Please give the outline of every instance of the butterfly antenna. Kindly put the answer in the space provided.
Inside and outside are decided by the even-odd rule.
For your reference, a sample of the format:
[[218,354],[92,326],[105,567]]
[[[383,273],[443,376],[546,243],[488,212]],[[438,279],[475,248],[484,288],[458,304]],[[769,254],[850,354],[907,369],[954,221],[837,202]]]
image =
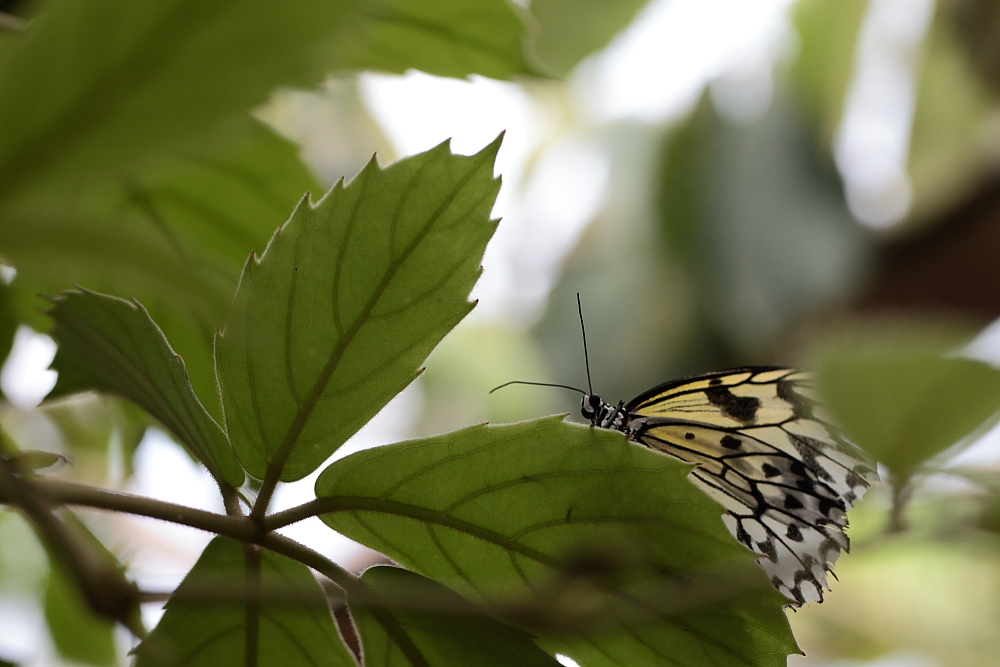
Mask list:
[[584,320],[582,312],[582,305],[579,291],[577,294],[578,310],[582,334],[585,359],[585,364],[588,382],[589,394],[593,394],[590,369],[589,366],[589,358]]
[[494,388],[489,393],[491,394],[500,389],[511,385],[518,384],[551,387],[568,389],[583,394],[587,393],[582,390],[571,386],[552,383],[548,383],[524,381],[518,381],[516,380],[505,383]]

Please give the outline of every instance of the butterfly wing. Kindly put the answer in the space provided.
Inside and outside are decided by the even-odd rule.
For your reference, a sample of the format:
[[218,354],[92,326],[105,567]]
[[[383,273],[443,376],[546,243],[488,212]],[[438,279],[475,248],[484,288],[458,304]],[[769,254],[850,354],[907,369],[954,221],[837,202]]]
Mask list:
[[795,602],[822,601],[827,574],[841,550],[848,550],[846,512],[876,477],[874,470],[861,451],[844,441],[824,416],[813,395],[808,374],[790,369],[755,367],[708,374],[667,383],[642,394],[625,407],[631,419],[632,437],[645,445],[696,465],[691,479],[729,512],[723,519],[737,539],[762,557],[758,559],[776,588]]

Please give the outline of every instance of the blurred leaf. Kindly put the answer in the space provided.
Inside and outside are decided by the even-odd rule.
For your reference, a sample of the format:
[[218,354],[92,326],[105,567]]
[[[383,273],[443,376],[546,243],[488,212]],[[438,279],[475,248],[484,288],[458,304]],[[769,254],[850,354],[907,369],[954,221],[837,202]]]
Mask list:
[[370,0],[357,3],[339,29],[335,37],[324,44],[326,62],[331,70],[372,69],[399,73],[415,68],[434,75],[461,78],[474,74],[500,79],[534,72],[524,57],[525,27],[515,4],[504,0]]
[[[611,142],[606,203],[584,233],[549,296],[547,314],[535,329],[551,380],[583,387],[587,380],[575,293],[581,293],[590,353],[590,373],[600,394],[618,399],[630,397],[669,378],[705,371],[700,355],[685,349],[689,339],[700,345],[706,337],[692,334],[695,312],[693,282],[679,262],[664,252],[663,233],[657,223],[655,203],[660,182],[649,174],[658,172],[665,128],[636,123],[619,124],[607,138]],[[563,390],[520,387],[510,389],[540,401],[543,395],[561,410],[579,413],[580,397]],[[544,412],[536,407],[533,415]]]
[[[78,536],[86,550],[74,553],[56,552],[53,544],[48,547],[50,570],[45,596],[45,616],[51,635],[60,655],[69,660],[102,666],[117,664],[114,637],[115,623],[106,617],[98,615],[93,608],[94,598],[84,598],[81,586],[92,589],[90,594],[104,595],[109,591],[117,591],[112,595],[134,593],[135,588],[125,580],[121,563],[75,515],[67,512],[62,515],[63,522]],[[118,618],[136,633],[144,633],[137,599],[131,598],[129,607],[116,610],[121,614]],[[74,576],[92,576],[94,580],[86,581],[72,576],[66,558],[91,558],[100,563],[100,567],[84,567]]]
[[920,62],[907,168],[912,183],[913,199],[909,218],[917,225],[939,222],[938,215],[949,210],[976,189],[985,176],[995,170],[996,101],[972,72],[953,29],[940,11],[924,39]]
[[187,364],[192,384],[209,412],[221,418],[212,362],[212,335],[222,325],[241,271],[251,250],[262,248],[276,227],[284,222],[305,191],[320,191],[297,157],[297,148],[248,117],[230,126],[226,150],[211,145],[176,158],[154,173],[92,189],[78,196],[57,194],[19,209],[10,224],[0,225],[0,249],[19,271],[14,287],[19,297],[19,315],[41,331],[48,323],[38,313],[37,293],[54,294],[74,284],[142,301]]
[[[179,665],[190,667],[239,667],[246,664],[279,665],[286,667],[355,667],[355,663],[338,635],[325,596],[308,568],[287,558],[268,552],[261,552],[260,593],[286,594],[282,599],[252,599],[243,544],[223,538],[214,538],[167,603],[160,623],[135,650],[135,667],[168,667]],[[257,654],[255,662],[246,658],[247,615],[257,619]],[[258,605],[257,615],[247,612],[248,605]]]
[[836,593],[821,605],[811,605],[792,615],[792,625],[814,664],[833,665],[940,665],[950,667],[991,667],[1000,648],[1000,635],[995,631],[1000,623],[1000,569],[995,543],[914,539],[907,533],[852,552],[851,557],[837,563],[841,582]]
[[[381,607],[380,612],[394,621],[398,629],[425,659],[428,666],[476,665],[502,667],[513,665],[556,667],[559,663],[534,643],[530,635],[493,619],[463,598],[437,583],[397,567],[377,566],[366,570],[361,578],[374,594],[382,597],[389,603],[402,599],[411,603],[411,607]],[[377,622],[367,606],[350,604],[351,615],[362,641],[368,664],[389,667],[414,665],[400,647],[395,636],[388,633],[383,625]]]
[[616,34],[628,26],[639,10],[647,4],[647,0],[539,0],[533,0],[530,5],[531,12],[538,24],[538,34],[535,45],[536,52],[544,66],[558,76],[564,76],[586,56],[606,46]]
[[[419,422],[415,429],[419,435],[442,433],[479,422],[511,422],[554,411],[553,390],[510,387],[490,395],[489,390],[512,379],[546,380],[545,365],[528,333],[500,325],[487,327],[463,325],[454,329],[432,353],[426,363],[426,371],[420,379],[423,401]],[[578,402],[578,396],[573,395],[573,400]]]
[[216,341],[217,366],[229,435],[240,461],[255,478],[279,472],[282,481],[295,481],[310,473],[419,374],[419,365],[447,332],[473,308],[467,297],[478,275],[483,250],[497,224],[488,217],[500,184],[493,176],[493,164],[500,138],[472,157],[451,155],[447,143],[382,169],[373,160],[346,188],[341,180],[318,205],[303,200],[289,222],[276,232],[262,257],[249,260],[223,332]]
[[45,616],[52,639],[60,655],[67,660],[103,667],[117,664],[114,636],[114,623],[92,613],[74,584],[69,580],[61,567],[52,566],[44,596]]
[[790,73],[796,99],[801,104],[805,119],[815,126],[820,146],[830,152],[835,131],[839,125],[848,88],[855,70],[855,54],[858,37],[868,4],[868,0],[803,0],[795,5],[794,22],[799,38],[799,50]]
[[220,482],[224,481],[235,487],[241,485],[244,477],[225,434],[204,409],[191,389],[182,359],[173,352],[163,334],[139,303],[82,290],[63,292],[49,312],[55,323],[53,335],[60,345],[52,365],[60,374],[51,396],[62,396],[80,391],[95,390],[116,394],[138,404],[159,420]]
[[953,0],[943,5],[948,18],[953,21],[968,57],[976,72],[983,82],[991,86],[996,90],[1000,90],[1000,28],[1000,13],[996,4],[988,0]]
[[34,595],[46,584],[48,570],[45,552],[31,527],[19,512],[5,507],[0,507],[0,596],[11,595]]
[[12,465],[15,470],[19,472],[40,470],[57,464],[66,462],[66,458],[61,455],[49,452],[36,450],[29,450],[20,452],[8,458],[8,463]]
[[437,74],[465,76],[474,72],[501,78],[527,71],[521,52],[524,28],[511,5],[503,0],[428,2],[404,0],[322,2],[299,0],[279,4],[255,0],[234,5],[223,1],[158,0],[136,4],[117,0],[83,3],[53,0],[22,36],[0,77],[0,205],[23,191],[132,171],[132,166],[163,157],[163,152],[205,136],[226,118],[259,104],[276,85],[322,75],[321,64],[336,69],[371,67],[400,72],[415,66]]
[[[10,352],[19,323],[12,300],[12,296],[10,288],[4,280],[0,279],[0,364],[6,359]],[[2,391],[0,391],[0,398],[3,397]]]
[[786,95],[779,86],[767,115],[751,125],[735,126],[724,123],[705,97],[683,126],[668,136],[664,147],[659,212],[670,256],[685,264],[695,285],[696,302],[707,331],[704,335],[729,353],[723,363],[734,365],[772,361],[776,341],[801,319],[838,303],[859,288],[869,263],[872,241],[850,218],[835,174],[825,170]]
[[955,349],[955,331],[903,325],[850,329],[822,344],[813,363],[818,387],[828,408],[849,438],[897,475],[896,487],[900,487],[927,460],[990,424],[1000,411],[1000,371],[978,361],[941,354]]
[[591,667],[607,665],[784,665],[786,654],[796,651],[782,608],[787,601],[770,586],[751,554],[731,537],[721,521],[721,508],[685,479],[691,466],[627,442],[621,434],[565,423],[558,416],[506,426],[475,426],[455,433],[362,451],[331,464],[318,478],[315,489],[325,511],[320,517],[332,528],[475,600],[501,606],[517,601],[542,606],[519,620],[539,635],[558,626],[569,631],[546,638],[546,646]]
[[[17,434],[18,440],[28,446],[35,442],[44,442],[56,451],[65,453],[70,461],[72,478],[78,481],[103,485],[116,484],[122,479],[110,476],[117,473],[111,458],[120,455],[124,479],[132,475],[131,459],[147,428],[155,420],[143,410],[124,400],[107,395],[100,395],[88,392],[66,399],[45,403],[37,409],[18,416],[26,422],[18,428],[15,420],[13,432]],[[59,437],[54,439],[43,431],[46,420],[58,430]],[[119,451],[112,450],[112,445],[118,445]],[[35,419],[28,418],[33,411]],[[37,422],[32,428],[30,422]]]

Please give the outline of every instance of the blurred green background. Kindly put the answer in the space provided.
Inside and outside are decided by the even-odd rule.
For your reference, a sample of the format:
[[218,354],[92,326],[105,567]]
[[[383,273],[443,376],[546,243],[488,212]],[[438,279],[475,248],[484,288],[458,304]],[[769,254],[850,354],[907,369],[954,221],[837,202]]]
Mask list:
[[[222,323],[242,262],[262,247],[301,195],[355,175],[375,152],[382,165],[452,137],[455,151],[469,154],[507,130],[497,167],[505,182],[495,214],[505,218],[485,260],[477,310],[430,356],[425,374],[346,449],[452,430],[480,421],[507,422],[578,409],[576,394],[537,387],[492,388],[511,379],[587,385],[575,295],[582,295],[594,390],[614,402],[676,377],[749,363],[810,366],[849,435],[881,460],[883,479],[851,513],[852,553],[841,558],[828,600],[790,615],[804,655],[789,664],[913,667],[997,665],[1000,646],[1000,435],[989,431],[1000,407],[1000,333],[990,327],[1000,316],[1000,8],[989,0],[532,1],[525,6],[483,2],[479,19],[460,24],[448,8],[462,3],[383,2],[463,32],[465,40],[444,44],[351,14],[341,2],[317,16],[307,0],[288,8],[197,15],[173,25],[170,44],[185,58],[160,68],[152,14],[119,15],[123,4],[105,0],[86,10],[69,2],[0,2],[0,347],[11,354],[0,377],[3,447],[55,451],[71,459],[54,475],[196,503],[180,478],[166,491],[149,487],[151,451],[166,446],[139,411],[117,400],[89,397],[37,406],[46,391],[44,293],[80,286],[142,300],[187,362],[196,391],[214,415],[219,411],[211,369],[211,334]],[[123,638],[89,624],[17,514],[0,509],[0,659],[25,664],[123,662]],[[153,528],[86,514],[88,525],[142,581],[161,585],[183,573],[197,547],[152,564],[143,551],[165,546]],[[85,63],[59,45],[60,31],[76,31],[96,49]],[[322,551],[358,567],[372,556],[315,537]],[[154,28],[107,32],[109,16],[121,21]],[[190,10],[190,3],[158,1],[159,10]]]

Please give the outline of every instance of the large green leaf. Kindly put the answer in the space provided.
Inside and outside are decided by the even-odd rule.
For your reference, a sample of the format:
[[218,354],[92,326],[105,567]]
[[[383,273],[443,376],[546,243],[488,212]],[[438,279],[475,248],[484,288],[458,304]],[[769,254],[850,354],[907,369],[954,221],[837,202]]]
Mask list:
[[[163,667],[184,665],[188,667],[239,667],[247,664],[278,665],[285,667],[355,667],[355,663],[339,636],[323,592],[308,568],[287,558],[268,552],[260,553],[259,580],[248,568],[244,548],[239,542],[217,537],[207,547],[168,603],[160,623],[136,649],[135,667]],[[246,660],[248,618],[256,631],[256,661]]]
[[826,342],[815,360],[817,385],[827,406],[848,436],[874,458],[887,466],[901,484],[929,459],[992,423],[1000,413],[1000,371],[982,362],[947,354],[956,341],[946,332],[899,325],[888,327],[871,327],[848,331]]
[[249,117],[228,127],[228,148],[222,152],[211,147],[186,153],[153,173],[107,184],[78,197],[57,194],[7,211],[4,224],[0,224],[0,254],[19,269],[14,284],[20,315],[38,329],[48,325],[38,314],[38,293],[54,294],[76,284],[126,298],[138,298],[166,333],[173,347],[185,358],[194,388],[211,414],[221,419],[211,353],[212,335],[222,325],[242,267],[252,249],[262,249],[275,228],[285,220],[304,191],[320,189],[296,156],[298,149]]
[[357,2],[296,0],[279,4],[258,0],[235,4],[219,0],[151,0],[147,2],[53,0],[32,22],[0,78],[0,204],[28,190],[127,172],[132,166],[163,157],[164,151],[210,133],[226,118],[262,102],[275,85],[301,74],[316,56],[317,44],[337,30]]
[[63,292],[49,312],[55,323],[53,335],[60,344],[52,366],[60,373],[51,396],[60,396],[90,389],[112,393],[133,401],[159,420],[217,479],[236,487],[243,483],[244,475],[222,430],[205,410],[191,388],[182,359],[174,353],[160,330],[139,303],[82,290]]
[[499,146],[499,139],[474,156],[452,156],[446,144],[383,169],[373,160],[347,187],[341,181],[317,206],[303,200],[290,221],[276,232],[262,257],[248,261],[224,331],[216,343],[217,366],[229,436],[242,465],[255,477],[279,474],[283,481],[297,480],[311,472],[418,374],[420,364],[444,335],[473,308],[467,297],[477,277],[483,251],[497,224],[488,217],[500,184],[493,176],[493,161]]
[[[367,569],[361,578],[372,593],[385,599],[388,605],[381,608],[382,619],[391,618],[398,629],[395,635],[390,634],[365,605],[350,604],[351,615],[362,641],[366,667],[409,667],[417,663],[407,655],[410,647],[402,648],[398,641],[407,641],[423,658],[429,667],[448,667],[462,665],[474,665],[486,667],[556,667],[559,663],[537,645],[527,633],[504,624],[486,615],[469,602],[437,583],[400,568],[379,566]],[[392,606],[402,600],[406,601],[406,606]]]
[[770,587],[752,555],[730,536],[720,518],[721,508],[686,480],[690,465],[627,442],[622,434],[565,423],[558,416],[506,426],[477,426],[450,434],[363,451],[330,465],[315,485],[322,518],[329,526],[474,600],[495,605],[540,605],[539,613],[519,615],[541,634],[562,623],[564,633],[548,639],[549,647],[572,656],[588,667],[619,665],[784,665],[786,654],[797,650],[781,608],[787,601]]
[[131,171],[133,166],[162,158],[164,151],[209,135],[222,120],[262,102],[276,85],[322,76],[323,68],[344,69],[369,66],[398,72],[414,67],[457,77],[475,73],[503,77],[527,70],[520,50],[524,29],[512,6],[503,0],[430,2],[411,0],[294,0],[278,4],[261,0],[232,3],[221,0],[150,0],[146,2],[51,0],[13,49],[0,77],[0,205],[22,191]]

